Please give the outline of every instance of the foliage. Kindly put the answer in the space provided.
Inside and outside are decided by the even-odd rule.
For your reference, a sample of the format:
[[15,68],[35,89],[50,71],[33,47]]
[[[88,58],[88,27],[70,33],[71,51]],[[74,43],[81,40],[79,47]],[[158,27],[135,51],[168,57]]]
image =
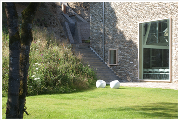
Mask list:
[[[74,55],[71,50],[71,44],[65,43],[57,43],[55,38],[53,38],[52,34],[49,34],[45,28],[44,31],[43,31],[37,28],[33,28],[33,36],[34,40],[31,44],[30,53],[30,58],[29,62],[30,64],[28,76],[28,95],[46,94],[57,93],[65,93],[77,91],[82,89],[86,89],[90,88],[92,84],[95,84],[96,79],[96,75],[94,71],[90,68],[88,66],[84,66],[81,62],[81,58]],[[2,49],[3,51],[2,53],[3,57],[2,66],[3,64],[2,75],[3,79],[2,84],[3,96],[7,96],[8,87],[9,59],[8,42],[9,40],[7,35],[3,33],[2,43],[3,45]]]
[[[67,94],[58,94],[46,95],[30,96],[26,98],[27,100],[26,105],[28,108],[27,110],[30,115],[24,115],[24,119],[178,119],[178,90],[166,89],[149,88],[131,87],[122,87],[122,86],[118,89],[112,89],[108,86],[105,88],[95,88],[91,90],[73,93]],[[3,113],[2,118],[6,117],[5,116],[5,106],[7,98],[3,96],[2,103],[2,111]]]
[[9,35],[3,32],[2,33],[2,94],[3,96],[7,95],[8,87],[9,72]]

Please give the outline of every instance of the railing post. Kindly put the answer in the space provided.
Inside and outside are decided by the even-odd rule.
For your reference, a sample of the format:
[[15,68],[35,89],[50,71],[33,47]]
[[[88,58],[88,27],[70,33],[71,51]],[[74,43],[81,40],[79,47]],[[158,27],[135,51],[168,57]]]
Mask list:
[[64,4],[62,4],[62,10],[65,15],[66,13],[66,5]]
[[104,8],[105,10],[104,6],[105,8],[105,3],[103,1],[103,39],[102,37],[103,41],[103,62],[105,62],[105,41],[104,43],[105,39],[104,41],[105,35],[104,36],[105,33],[105,27],[104,22],[105,24],[104,19],[104,11],[105,13]]

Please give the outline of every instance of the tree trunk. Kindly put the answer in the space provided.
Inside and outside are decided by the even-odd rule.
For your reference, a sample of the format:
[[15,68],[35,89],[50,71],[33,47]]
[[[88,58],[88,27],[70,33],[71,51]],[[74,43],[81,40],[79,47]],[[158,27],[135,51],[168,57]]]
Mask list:
[[37,9],[39,5],[39,3],[30,3],[28,7],[24,10],[23,9],[22,16],[22,22],[21,39],[21,46],[20,63],[20,82],[19,99],[19,118],[23,118],[23,113],[27,111],[24,110],[26,110],[25,105],[26,101],[27,89],[27,80],[29,64],[29,59],[30,45],[33,39],[31,30],[32,28],[32,23]]
[[18,29],[18,17],[15,5],[14,3],[7,2],[6,4],[5,2],[5,7],[8,25],[9,37],[9,60],[10,58],[9,65],[9,84],[7,105],[6,112],[6,118],[8,119],[12,119],[23,118],[23,113],[26,112],[24,106],[25,108],[25,103],[27,92],[27,80],[29,64],[29,60],[30,44],[31,43],[33,39],[31,30],[32,28],[32,23],[37,9],[39,5],[39,3],[30,3],[28,7],[22,12],[22,24],[21,39],[20,37]]
[[8,95],[7,105],[6,112],[6,118],[8,119],[12,118],[14,119],[18,118],[19,102],[19,94],[20,76],[19,72],[20,66],[19,68],[20,52],[20,48],[21,46],[19,33],[18,28],[18,17],[16,9],[14,3],[5,3],[5,7],[7,19],[9,35],[9,72]]

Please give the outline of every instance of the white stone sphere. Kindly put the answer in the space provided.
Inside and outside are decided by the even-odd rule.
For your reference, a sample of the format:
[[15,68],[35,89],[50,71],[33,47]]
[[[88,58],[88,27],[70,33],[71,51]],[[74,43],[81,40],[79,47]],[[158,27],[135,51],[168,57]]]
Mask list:
[[104,88],[106,86],[106,82],[102,80],[97,80],[96,83],[96,87],[99,88]]
[[120,86],[120,82],[117,80],[113,80],[115,81],[110,82],[110,86],[111,88],[118,89]]

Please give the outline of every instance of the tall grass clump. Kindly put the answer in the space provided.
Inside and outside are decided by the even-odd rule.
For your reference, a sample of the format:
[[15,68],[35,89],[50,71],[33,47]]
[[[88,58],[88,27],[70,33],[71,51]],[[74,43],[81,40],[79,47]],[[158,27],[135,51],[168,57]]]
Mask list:
[[7,33],[3,31],[2,34],[2,96],[6,96],[7,95],[8,87],[9,72],[9,37],[8,33]]
[[[30,63],[28,74],[28,95],[46,94],[57,93],[67,93],[90,88],[92,84],[95,84],[96,79],[96,75],[94,71],[90,68],[86,66],[81,63],[81,57],[76,57],[72,52],[71,48],[71,44],[65,43],[57,43],[55,38],[54,38],[52,34],[48,34],[46,30],[41,30],[37,28],[36,27],[33,31],[33,38],[34,38],[31,44],[30,51],[30,55],[29,65]],[[3,50],[3,91],[4,91],[3,95],[6,95],[7,91],[8,73],[8,64],[9,66],[8,60],[9,62],[8,55],[8,51]],[[3,39],[4,43],[3,47],[8,41],[4,39]],[[7,44],[4,48],[8,48]]]

